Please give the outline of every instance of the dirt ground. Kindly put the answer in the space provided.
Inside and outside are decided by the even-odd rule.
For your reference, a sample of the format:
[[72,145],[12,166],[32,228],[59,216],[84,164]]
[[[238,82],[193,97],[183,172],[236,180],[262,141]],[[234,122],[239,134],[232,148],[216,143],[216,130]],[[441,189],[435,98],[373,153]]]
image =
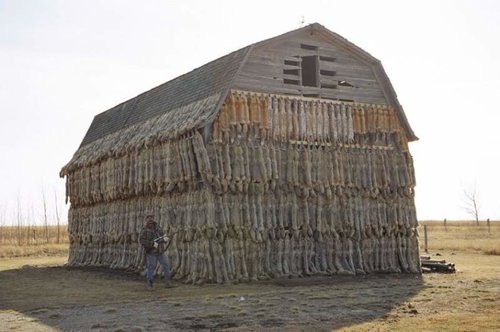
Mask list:
[[164,289],[159,282],[153,292],[146,290],[143,278],[136,274],[119,271],[68,268],[63,266],[65,257],[33,258],[0,261],[0,330],[35,331],[72,330],[97,331],[135,331],[244,330],[298,331],[361,330],[398,330],[475,331],[500,330],[500,322],[497,317],[500,312],[500,257],[471,252],[441,252],[443,258],[456,263],[459,271],[455,274],[391,275],[380,274],[354,277],[340,276],[319,276],[295,279],[282,279],[240,284],[192,286],[175,283],[176,288]]

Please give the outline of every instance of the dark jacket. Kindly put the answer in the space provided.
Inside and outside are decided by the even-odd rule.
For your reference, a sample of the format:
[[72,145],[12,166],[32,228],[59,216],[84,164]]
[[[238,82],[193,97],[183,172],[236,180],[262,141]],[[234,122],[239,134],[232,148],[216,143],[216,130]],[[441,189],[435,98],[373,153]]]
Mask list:
[[144,248],[147,253],[163,253],[167,248],[167,243],[163,240],[159,241],[159,245],[158,248],[154,248],[154,240],[164,235],[164,231],[159,227],[157,223],[149,224],[143,227],[140,233],[139,239],[140,243]]

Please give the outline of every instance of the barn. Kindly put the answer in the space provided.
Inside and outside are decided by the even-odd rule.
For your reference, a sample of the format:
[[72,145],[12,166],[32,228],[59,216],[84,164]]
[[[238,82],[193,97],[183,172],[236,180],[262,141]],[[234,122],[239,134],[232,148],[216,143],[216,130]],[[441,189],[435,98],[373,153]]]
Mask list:
[[172,240],[168,255],[174,279],[195,283],[257,280],[284,276],[297,277],[317,274],[420,273],[417,222],[414,200],[415,175],[408,143],[417,140],[380,61],[349,41],[319,24],[315,23],[248,46],[215,60],[96,115],[76,152],[59,174],[66,179],[66,200],[70,202],[68,225],[70,237],[69,265],[141,270],[145,264],[145,254],[137,242],[145,214],[153,214]]

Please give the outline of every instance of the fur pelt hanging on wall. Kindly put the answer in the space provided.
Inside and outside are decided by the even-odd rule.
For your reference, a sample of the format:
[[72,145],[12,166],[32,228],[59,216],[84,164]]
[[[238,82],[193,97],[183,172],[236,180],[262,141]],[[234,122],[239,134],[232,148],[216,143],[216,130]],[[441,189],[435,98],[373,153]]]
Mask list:
[[70,251],[69,264],[100,266],[141,270],[144,265],[144,253],[137,240],[144,215],[153,214],[173,241],[168,253],[174,278],[194,283],[256,280],[281,276],[301,276],[321,273],[336,274],[360,274],[378,272],[419,272],[417,219],[413,200],[415,181],[413,163],[403,131],[393,109],[387,106],[338,102],[307,98],[232,91],[211,124],[209,140],[195,127],[176,136],[164,135],[154,130],[156,124],[166,120],[161,118],[137,126],[145,135],[132,134],[129,128],[107,139],[123,141],[128,134],[131,138],[122,150],[103,143],[99,152],[84,147],[62,173],[67,179],[67,195],[71,204],[69,215]]

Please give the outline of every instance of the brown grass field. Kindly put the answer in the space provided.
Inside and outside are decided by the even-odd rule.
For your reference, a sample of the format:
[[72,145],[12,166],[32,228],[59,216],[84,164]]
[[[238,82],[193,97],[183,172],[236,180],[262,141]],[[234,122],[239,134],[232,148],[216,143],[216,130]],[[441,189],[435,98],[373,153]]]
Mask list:
[[[155,288],[154,292],[146,291],[143,278],[127,272],[98,269],[78,269],[65,267],[66,255],[48,255],[42,252],[35,256],[0,258],[0,330],[35,331],[77,330],[92,331],[134,331],[167,330],[180,331],[203,330],[251,331],[258,330],[283,331],[399,331],[500,331],[500,257],[498,247],[500,240],[500,222],[492,222],[490,233],[486,226],[460,222],[448,222],[446,231],[442,222],[424,222],[428,228],[429,255],[455,263],[458,271],[454,274],[395,275],[385,274],[352,277],[342,276],[324,276],[294,279],[282,279],[241,284],[193,286],[176,283],[173,289]],[[420,233],[423,249],[423,229]]]
[[0,258],[5,258],[29,256],[41,256],[67,255],[69,242],[67,230],[67,225],[55,226],[50,225],[48,226],[24,226],[20,227],[16,226],[0,227]]

